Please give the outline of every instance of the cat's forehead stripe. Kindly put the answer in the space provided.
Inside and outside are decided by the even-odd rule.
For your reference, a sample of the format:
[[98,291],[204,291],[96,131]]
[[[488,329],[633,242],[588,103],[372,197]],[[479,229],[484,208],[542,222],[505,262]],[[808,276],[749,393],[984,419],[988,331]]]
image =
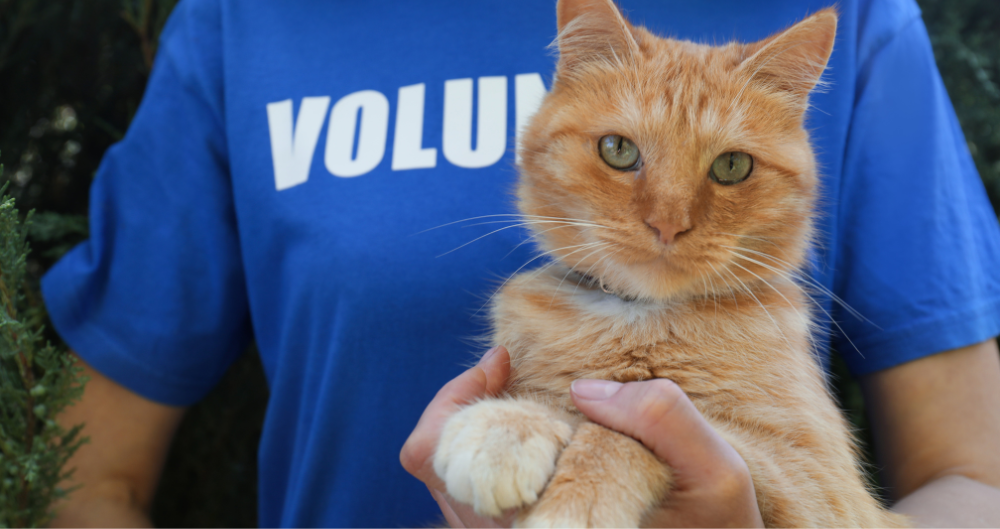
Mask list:
[[634,136],[634,140],[644,144],[647,149],[687,142],[695,140],[701,150],[707,150],[700,158],[708,156],[708,163],[717,153],[713,149],[729,148],[746,143],[748,133],[745,126],[746,112],[744,105],[735,105],[727,109],[728,98],[713,95],[713,88],[699,82],[683,88],[681,83],[673,83],[669,91],[659,90],[654,86],[618,86],[618,107],[595,127],[594,133],[601,134],[615,132]]

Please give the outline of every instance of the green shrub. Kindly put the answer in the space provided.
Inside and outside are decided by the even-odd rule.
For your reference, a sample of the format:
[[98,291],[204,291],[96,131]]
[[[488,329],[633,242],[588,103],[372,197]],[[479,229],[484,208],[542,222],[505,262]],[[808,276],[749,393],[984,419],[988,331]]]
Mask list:
[[65,431],[53,418],[71,402],[80,398],[83,388],[82,370],[74,365],[70,355],[46,342],[42,335],[44,311],[26,273],[27,259],[30,249],[26,239],[31,213],[22,223],[12,198],[6,196],[6,184],[0,190],[0,527],[36,527],[44,525],[52,518],[52,503],[68,493],[58,485],[72,472],[64,469],[64,464],[82,443],[79,425]]

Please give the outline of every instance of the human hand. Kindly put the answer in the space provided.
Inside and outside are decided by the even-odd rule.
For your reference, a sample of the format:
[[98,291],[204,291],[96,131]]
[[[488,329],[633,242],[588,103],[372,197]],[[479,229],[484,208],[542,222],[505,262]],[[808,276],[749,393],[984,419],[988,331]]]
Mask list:
[[[673,469],[674,486],[665,502],[645,522],[653,527],[725,527],[730,526],[763,527],[749,470],[741,457],[705,420],[678,386],[667,380],[658,380],[622,384],[608,381],[580,380],[573,384],[572,398],[576,406],[594,422],[636,438]],[[401,461],[405,469],[426,484],[451,527],[509,527],[515,513],[510,513],[499,520],[481,517],[469,506],[455,501],[447,495],[445,485],[433,469],[433,458],[442,429],[458,406],[502,391],[509,373],[509,354],[500,346],[484,356],[477,365],[457,377],[443,387],[428,406],[401,451]]]
[[496,347],[485,354],[476,365],[449,382],[438,393],[427,407],[401,450],[400,459],[403,466],[408,472],[425,484],[436,501],[450,526],[455,527],[509,527],[513,518],[513,513],[497,520],[476,515],[471,506],[457,502],[448,496],[444,482],[438,477],[433,467],[434,454],[442,431],[446,423],[459,406],[487,396],[495,395],[503,389],[509,375],[509,355],[504,347]]
[[671,467],[673,473],[674,485],[665,501],[644,522],[652,527],[764,527],[747,464],[731,445],[714,430],[677,385],[665,378],[623,384],[602,380],[578,380],[573,383],[571,392],[574,405],[592,421],[637,439]]

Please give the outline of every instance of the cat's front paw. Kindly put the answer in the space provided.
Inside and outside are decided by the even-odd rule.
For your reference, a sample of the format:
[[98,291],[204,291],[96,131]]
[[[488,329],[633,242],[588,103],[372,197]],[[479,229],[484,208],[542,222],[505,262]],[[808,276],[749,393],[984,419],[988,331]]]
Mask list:
[[556,470],[540,499],[518,513],[514,525],[519,528],[585,527],[638,527],[649,509],[661,502],[670,486],[672,478],[669,468],[638,441],[599,425],[585,422],[578,426],[568,447],[561,453]]
[[572,427],[555,416],[549,408],[536,402],[524,400],[484,400],[467,407],[454,415],[445,426],[434,459],[435,471],[447,485],[447,491],[453,498],[473,506],[477,513],[488,516],[499,516],[504,509],[521,507],[535,502],[554,471],[556,460],[572,435]]

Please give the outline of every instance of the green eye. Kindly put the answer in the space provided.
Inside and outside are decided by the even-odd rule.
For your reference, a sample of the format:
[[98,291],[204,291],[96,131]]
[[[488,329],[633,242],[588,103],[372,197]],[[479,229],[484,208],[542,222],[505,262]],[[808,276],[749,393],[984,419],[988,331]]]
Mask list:
[[613,168],[620,170],[629,170],[634,168],[638,164],[639,158],[639,151],[637,147],[631,140],[619,135],[607,135],[599,139],[599,151],[601,156],[607,164]]
[[712,164],[710,171],[710,177],[715,181],[723,185],[732,185],[740,182],[746,179],[752,170],[753,166],[753,158],[748,154],[741,152],[729,152],[721,155],[716,158]]

